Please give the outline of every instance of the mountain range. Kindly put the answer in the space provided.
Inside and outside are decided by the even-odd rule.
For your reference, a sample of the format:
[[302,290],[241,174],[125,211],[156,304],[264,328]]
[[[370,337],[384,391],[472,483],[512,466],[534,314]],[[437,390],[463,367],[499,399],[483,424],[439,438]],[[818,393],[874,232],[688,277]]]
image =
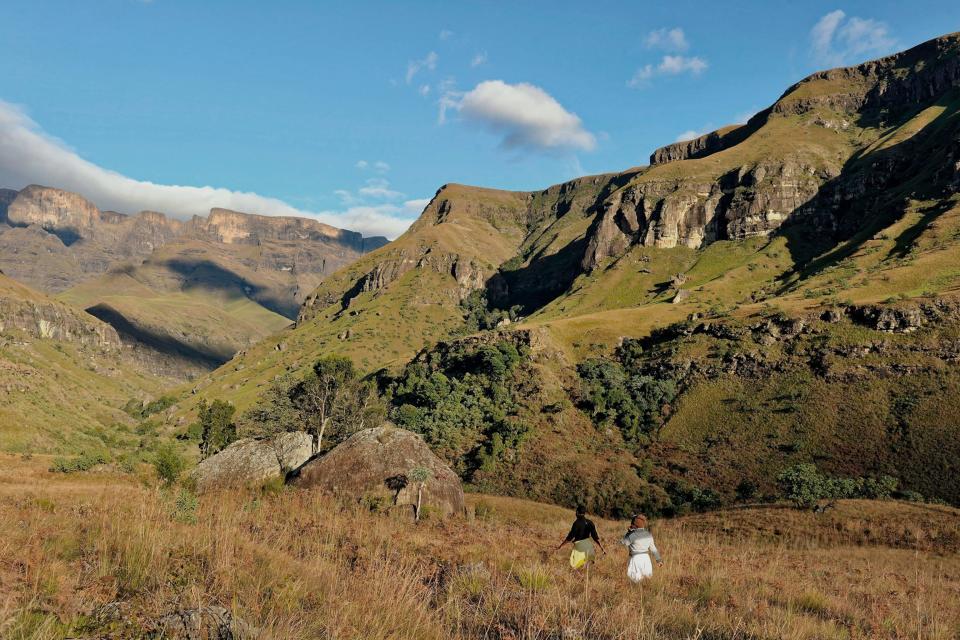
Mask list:
[[[441,187],[409,231],[389,244],[311,223],[213,210],[208,217],[178,223],[148,212],[129,217],[99,211],[80,197],[37,186],[0,195],[6,204],[0,270],[108,323],[126,343],[188,363],[166,378],[196,378],[167,392],[177,403],[162,416],[167,432],[180,432],[192,421],[199,401],[228,400],[242,413],[256,404],[277,377],[304,374],[321,355],[343,354],[376,379],[390,399],[393,420],[424,435],[475,488],[569,504],[584,498],[600,513],[635,507],[664,512],[706,507],[773,492],[777,474],[792,463],[814,462],[827,472],[847,477],[894,476],[904,490],[958,503],[960,322],[960,34],[950,34],[876,61],[812,74],[745,123],[656,150],[647,165],[578,179],[530,193],[449,184]],[[481,417],[458,437],[426,430],[449,405],[410,390],[430,379],[469,385],[484,375],[474,355],[488,348],[518,351],[523,361],[495,375],[509,396],[507,417]],[[215,294],[237,307],[205,302]],[[242,318],[250,328],[224,330]],[[506,435],[503,424],[521,425]]]
[[32,184],[19,191],[0,191],[0,271],[42,292],[57,296],[114,326],[126,342],[181,362],[182,375],[196,374],[226,361],[237,351],[291,322],[305,296],[327,275],[387,241],[382,237],[368,238],[309,219],[261,216],[214,208],[207,217],[196,216],[184,222],[157,212],[143,211],[133,215],[102,211],[78,194]]

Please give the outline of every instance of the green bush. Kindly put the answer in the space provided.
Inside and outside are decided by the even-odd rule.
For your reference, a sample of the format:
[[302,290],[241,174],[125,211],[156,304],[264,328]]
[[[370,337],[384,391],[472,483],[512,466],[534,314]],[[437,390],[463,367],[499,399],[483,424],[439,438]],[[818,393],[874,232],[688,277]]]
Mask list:
[[183,458],[177,451],[171,443],[165,443],[158,448],[153,460],[153,465],[159,479],[166,485],[171,485],[175,483],[185,468],[186,464]]
[[104,464],[108,462],[110,458],[104,453],[100,452],[88,453],[86,452],[72,458],[59,457],[54,459],[48,471],[62,473],[70,473],[86,471],[100,464]]
[[899,482],[896,478],[886,475],[854,478],[834,477],[822,474],[813,463],[802,463],[784,470],[777,478],[783,497],[799,508],[811,508],[821,499],[843,499],[860,498],[877,500],[890,499],[897,490]]
[[651,435],[655,436],[664,422],[664,409],[677,396],[677,386],[673,380],[656,378],[641,372],[638,346],[626,346],[617,353],[618,361],[603,357],[589,359],[578,365],[577,369],[581,382],[581,406],[596,424],[604,425],[611,424],[619,428],[624,439],[630,444],[637,445],[644,443]]
[[399,426],[421,434],[439,456],[453,462],[460,474],[469,479],[478,470],[491,472],[511,456],[510,452],[519,448],[529,431],[528,423],[521,417],[521,386],[532,377],[525,366],[527,356],[526,349],[519,349],[509,341],[503,340],[492,344],[471,344],[455,343],[431,352],[427,358],[414,361],[406,367],[399,377],[384,380],[391,400],[390,416]]
[[194,525],[197,521],[196,513],[199,506],[199,498],[195,493],[185,488],[181,488],[178,493],[174,501],[173,513],[173,517],[176,521]]
[[814,464],[808,463],[801,463],[785,470],[777,476],[777,481],[784,497],[791,502],[798,508],[812,508],[820,500],[831,495],[834,491],[828,479],[821,475]]

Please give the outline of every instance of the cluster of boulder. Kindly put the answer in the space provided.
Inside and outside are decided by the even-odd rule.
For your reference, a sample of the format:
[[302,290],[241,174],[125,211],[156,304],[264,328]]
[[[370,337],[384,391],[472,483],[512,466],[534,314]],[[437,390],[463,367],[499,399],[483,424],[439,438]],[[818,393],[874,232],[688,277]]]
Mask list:
[[302,432],[291,432],[268,438],[238,440],[218,453],[203,460],[191,474],[198,491],[207,492],[219,489],[260,485],[273,479],[281,479],[298,488],[317,488],[348,499],[373,500],[397,510],[418,514],[425,508],[434,513],[446,516],[463,513],[465,508],[462,486],[458,475],[435,455],[418,434],[386,424],[378,427],[361,430],[325,454],[312,456],[312,436]]

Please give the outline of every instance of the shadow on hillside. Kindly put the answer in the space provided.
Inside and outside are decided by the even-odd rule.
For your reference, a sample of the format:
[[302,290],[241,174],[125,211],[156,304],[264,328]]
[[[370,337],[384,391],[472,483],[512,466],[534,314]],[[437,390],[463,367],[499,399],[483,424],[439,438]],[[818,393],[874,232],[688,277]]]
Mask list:
[[[815,197],[792,212],[775,236],[784,237],[795,267],[782,275],[780,293],[790,290],[796,282],[816,275],[857,253],[868,240],[903,216],[909,200],[940,199],[949,194],[949,169],[960,155],[960,145],[956,133],[960,127],[960,103],[952,93],[937,102],[946,109],[914,135],[889,147],[866,154],[857,154],[845,163],[839,176],[822,185]],[[905,257],[914,242],[949,207],[941,204],[927,209],[921,220],[899,235],[890,257]],[[918,113],[914,111],[903,115],[898,123],[903,124]],[[873,122],[877,114],[866,114],[863,119]]]
[[[582,263],[589,241],[598,226],[603,204],[610,194],[626,185],[638,174],[640,170],[631,170],[613,176],[583,211],[585,216],[593,216],[592,222],[584,235],[565,245],[558,251],[550,254],[546,253],[549,247],[557,238],[556,230],[549,241],[543,242],[541,238],[551,232],[552,224],[545,229],[535,243],[541,249],[535,253],[522,256],[526,264],[517,269],[501,270],[487,281],[487,297],[492,307],[503,309],[520,306],[522,315],[528,315],[545,306],[568,290],[573,283],[583,272]],[[574,212],[574,197],[559,200],[553,213],[554,223]]]
[[171,336],[153,331],[135,324],[110,305],[102,303],[84,309],[87,313],[112,326],[120,336],[123,342],[129,344],[137,344],[167,356],[172,356],[211,370],[228,361],[233,354],[202,348],[182,342]]
[[266,288],[251,282],[242,276],[227,268],[208,259],[193,259],[173,258],[162,263],[168,268],[182,278],[181,290],[206,289],[231,294],[237,297],[246,297],[266,308],[292,320],[296,318],[299,308],[291,293],[290,300],[285,299]]
[[[50,228],[42,226],[43,231],[59,239],[64,246],[68,247],[83,239],[78,230],[74,227]],[[0,204],[0,223],[8,225],[15,228],[28,228],[30,225],[19,222],[10,221],[7,215],[7,205]]]

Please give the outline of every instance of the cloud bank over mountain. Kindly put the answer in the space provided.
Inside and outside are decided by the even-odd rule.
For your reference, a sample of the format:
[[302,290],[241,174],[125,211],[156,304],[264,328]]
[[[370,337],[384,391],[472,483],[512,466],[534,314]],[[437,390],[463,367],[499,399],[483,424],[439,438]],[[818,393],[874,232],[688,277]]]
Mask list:
[[80,193],[102,209],[133,213],[143,210],[155,210],[180,218],[187,218],[196,214],[205,215],[213,206],[262,215],[309,217],[337,227],[358,231],[366,235],[381,235],[394,238],[403,232],[424,205],[424,199],[415,200],[367,203],[362,200],[354,200],[349,207],[341,211],[308,211],[297,208],[279,199],[252,193],[208,186],[165,185],[134,179],[104,168],[82,158],[63,142],[47,134],[19,107],[0,100],[0,187],[21,188],[32,182]]

